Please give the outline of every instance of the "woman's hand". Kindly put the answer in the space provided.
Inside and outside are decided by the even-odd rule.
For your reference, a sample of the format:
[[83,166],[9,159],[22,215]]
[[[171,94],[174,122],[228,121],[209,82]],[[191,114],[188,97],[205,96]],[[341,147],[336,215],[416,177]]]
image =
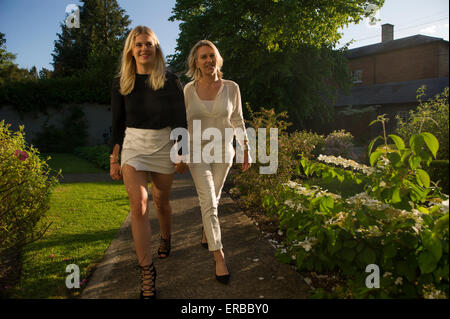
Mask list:
[[116,163],[110,163],[110,175],[112,179],[117,181],[122,179],[122,176],[120,172],[120,166],[118,162],[114,162]]
[[242,172],[244,172],[250,168],[251,167],[251,163],[249,163],[249,159],[248,150],[245,150],[244,153],[244,163],[242,165]]
[[183,174],[187,171],[188,167],[189,166],[185,163],[180,161],[176,165],[175,163],[175,168],[177,173]]

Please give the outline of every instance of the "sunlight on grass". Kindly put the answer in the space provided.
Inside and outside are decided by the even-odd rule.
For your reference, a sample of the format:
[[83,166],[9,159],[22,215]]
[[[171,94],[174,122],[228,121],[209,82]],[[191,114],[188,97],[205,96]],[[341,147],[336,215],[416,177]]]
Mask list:
[[65,281],[67,275],[66,268],[69,264],[77,264],[80,269],[80,282],[89,275],[96,263],[100,262],[106,250],[111,242],[116,236],[129,211],[129,202],[124,186],[120,183],[78,183],[74,184],[60,184],[54,191],[51,198],[51,207],[47,215],[47,220],[53,223],[43,238],[26,246],[23,252],[23,266],[21,280],[15,289],[13,298],[65,298],[78,289],[70,290],[66,288]]

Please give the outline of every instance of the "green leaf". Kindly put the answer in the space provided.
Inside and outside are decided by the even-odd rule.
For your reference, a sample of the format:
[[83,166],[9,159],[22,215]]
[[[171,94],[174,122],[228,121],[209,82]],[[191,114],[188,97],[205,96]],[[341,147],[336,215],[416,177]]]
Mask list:
[[436,267],[437,263],[433,255],[433,254],[428,251],[424,250],[419,256],[418,259],[419,267],[421,271],[422,274],[427,274],[433,272]]
[[409,142],[411,149],[415,155],[419,155],[419,156],[423,155],[422,148],[422,146],[425,146],[425,142],[423,136],[421,135],[413,134],[411,137]]
[[419,206],[417,209],[421,212],[425,214],[429,214],[430,213],[428,209],[422,206]]
[[392,196],[392,203],[397,203],[401,202],[400,189],[400,187],[395,187],[397,188],[394,188]]
[[423,138],[425,142],[432,154],[433,154],[434,158],[436,158],[436,154],[439,148],[439,143],[435,136],[433,134],[426,132],[419,134],[424,137]]
[[383,153],[382,151],[377,151],[373,152],[370,156],[370,165],[373,166],[374,166],[374,164],[380,155],[384,154]]
[[353,249],[345,248],[341,250],[341,256],[346,260],[350,262],[354,260],[355,256],[355,251]]
[[374,250],[370,248],[366,248],[360,253],[359,260],[366,264],[372,264],[375,262],[376,258],[376,254]]
[[370,126],[374,124],[380,120],[377,119],[372,121],[369,123],[369,127]]
[[354,240],[346,240],[345,242],[344,240],[343,247],[346,248],[354,248],[357,244],[358,243]]
[[416,156],[412,155],[414,156],[409,157],[408,161],[409,161],[410,168],[413,170],[417,169],[419,167],[421,160],[421,158],[417,156]]
[[384,256],[386,259],[394,257],[396,255],[397,251],[396,247],[394,245],[391,245],[383,247],[383,252]]
[[421,169],[417,169],[416,172],[416,180],[418,181],[419,185],[429,188],[430,186],[430,178],[427,172]]
[[379,136],[377,137],[370,142],[368,149],[368,152],[370,155],[374,144],[377,140],[382,138],[383,137]]
[[401,167],[402,165],[402,163],[400,155],[398,153],[390,152],[392,153],[388,153],[387,156],[389,160],[394,167]]
[[330,210],[334,208],[334,202],[332,198],[330,197],[323,197],[321,201],[319,206],[321,210],[321,211],[325,212],[329,212]]
[[392,134],[389,135],[389,136],[394,142],[398,150],[402,150],[405,149],[405,145],[403,141],[399,136]]
[[435,233],[429,232],[425,232],[423,233],[422,234],[422,239],[423,245],[433,256],[436,261],[439,261],[442,255],[442,246],[441,241],[437,236]]
[[434,233],[439,236],[443,236],[442,235],[447,228],[447,232],[449,228],[449,213],[446,213],[445,215],[441,217],[436,221],[434,225],[433,232]]

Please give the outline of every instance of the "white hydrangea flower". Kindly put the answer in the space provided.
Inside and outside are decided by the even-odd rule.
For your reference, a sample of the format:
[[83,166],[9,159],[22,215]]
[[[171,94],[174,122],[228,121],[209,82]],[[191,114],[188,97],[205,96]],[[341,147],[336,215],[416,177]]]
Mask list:
[[340,156],[337,157],[320,154],[318,158],[317,159],[328,164],[332,164],[344,167],[345,168],[349,168],[360,171],[367,175],[372,175],[375,171],[375,169],[359,163],[353,160],[343,158]]

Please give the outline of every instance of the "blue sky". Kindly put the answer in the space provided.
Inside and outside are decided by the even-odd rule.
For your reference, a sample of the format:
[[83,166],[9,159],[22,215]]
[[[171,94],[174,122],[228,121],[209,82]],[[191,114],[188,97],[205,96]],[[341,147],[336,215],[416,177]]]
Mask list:
[[[66,16],[65,9],[68,4],[82,4],[77,0],[0,0],[0,32],[5,34],[8,51],[17,54],[15,63],[24,68],[31,68],[34,64],[39,70],[43,67],[51,69],[52,55],[56,34],[61,32],[60,24],[64,21]],[[420,34],[442,38],[448,41],[449,37],[449,9],[448,0],[387,0],[377,15],[381,21],[375,26],[371,26],[364,21],[357,25],[352,25],[342,30],[344,34],[341,45],[353,39],[358,40],[349,47],[351,48],[373,44],[381,41],[381,24],[389,23],[394,25],[394,39]],[[124,9],[132,21],[131,28],[137,25],[146,25],[153,29],[160,40],[163,51],[166,55],[174,53],[179,31],[178,26],[179,22],[169,22],[168,18],[173,14],[171,12],[176,0],[118,0],[119,5]]]

